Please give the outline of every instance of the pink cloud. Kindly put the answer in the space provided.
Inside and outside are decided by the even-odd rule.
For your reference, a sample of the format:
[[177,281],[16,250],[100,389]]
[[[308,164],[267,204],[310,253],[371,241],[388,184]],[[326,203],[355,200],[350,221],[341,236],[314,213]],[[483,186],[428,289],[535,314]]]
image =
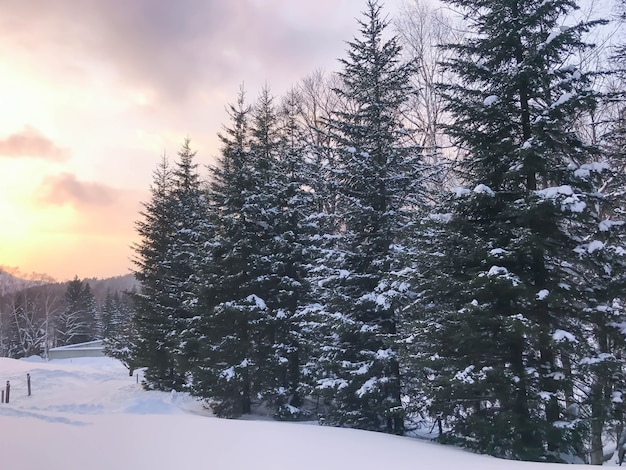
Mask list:
[[69,157],[69,151],[58,147],[48,138],[32,127],[27,126],[21,131],[10,135],[3,139],[0,139],[0,157],[25,158],[39,158],[56,161],[66,161]]
[[76,175],[69,173],[63,173],[45,178],[41,186],[41,200],[44,202],[59,205],[70,204],[78,207],[91,206],[108,206],[116,202],[119,196],[118,190],[100,183],[81,181],[77,179]]
[[134,222],[140,218],[141,201],[149,198],[148,190],[140,191],[117,188],[100,183],[80,180],[73,173],[61,173],[57,175],[46,177],[42,182],[39,189],[38,203],[58,206],[69,205],[75,208],[75,218],[66,226],[47,227],[54,232],[78,234],[82,237],[103,236],[118,240],[127,240],[123,243],[125,247],[135,236]]

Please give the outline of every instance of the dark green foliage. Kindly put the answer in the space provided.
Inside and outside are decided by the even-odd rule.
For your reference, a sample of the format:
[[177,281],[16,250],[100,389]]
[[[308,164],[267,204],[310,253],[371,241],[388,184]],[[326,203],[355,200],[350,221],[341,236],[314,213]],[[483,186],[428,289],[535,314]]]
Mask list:
[[323,419],[327,423],[402,434],[404,430],[403,413],[400,401],[400,374],[395,344],[398,317],[392,301],[387,278],[395,266],[393,244],[399,240],[400,230],[407,220],[406,210],[415,203],[419,181],[419,152],[403,143],[407,135],[402,124],[402,107],[412,90],[409,81],[413,70],[411,66],[400,63],[400,47],[395,38],[384,39],[386,25],[377,1],[369,1],[360,26],[360,36],[349,43],[348,58],[342,61],[341,86],[336,91],[345,104],[345,109],[337,111],[327,124],[337,158],[332,173],[337,184],[338,196],[335,215],[340,222],[337,233],[326,234],[334,241],[322,248],[318,274],[323,304],[314,317],[322,343],[314,366],[319,381],[317,392],[326,397],[327,410]]
[[421,419],[439,425],[440,439],[500,457],[542,461],[602,461],[603,435],[623,430],[622,392],[626,386],[621,358],[626,321],[620,297],[624,289],[623,176],[609,166],[623,168],[623,123],[617,123],[600,145],[585,141],[580,132],[584,116],[594,113],[598,100],[590,85],[592,76],[577,69],[574,57],[587,48],[581,37],[598,22],[562,27],[562,18],[576,6],[571,0],[445,0],[466,13],[470,32],[462,43],[450,45],[445,75],[455,79],[440,86],[451,120],[446,130],[463,156],[455,178],[465,186],[443,195],[444,187],[426,194],[421,149],[413,147],[406,112],[414,66],[402,63],[397,38],[389,37],[378,1],[368,0],[358,37],[350,43],[336,86],[320,112],[315,87],[291,92],[279,106],[266,87],[253,106],[246,105],[243,92],[229,109],[230,122],[220,137],[223,148],[204,189],[187,139],[172,170],[164,160],[155,173],[151,196],[137,224],[136,274],[141,286],[132,323],[115,321],[115,298],[106,299],[101,318],[108,352],[132,368],[145,367],[146,386],[166,390],[189,390],[208,404],[218,416],[232,418],[260,410],[279,419],[301,419],[316,415],[322,423],[401,434]]
[[107,295],[101,309],[101,315],[104,327],[104,352],[107,356],[112,357],[118,360],[127,367],[131,376],[132,376],[134,369],[140,366],[134,355],[137,338],[137,328],[133,300],[137,297],[137,292],[126,292],[121,295],[117,292],[114,294],[107,290]]
[[135,318],[137,340],[132,345],[132,356],[137,364],[146,367],[145,382],[146,387],[167,390],[180,390],[187,386],[191,365],[198,352],[198,337],[195,312],[198,268],[207,223],[205,196],[194,159],[195,154],[190,147],[190,140],[186,139],[179,152],[175,168],[171,170],[165,157],[154,175],[151,200],[144,205],[143,219],[136,224],[141,240],[135,249],[137,255],[135,275],[141,284],[141,291],[135,298],[137,312]]
[[135,247],[136,257],[134,261],[136,268],[134,273],[142,288],[135,301],[136,305],[137,340],[132,346],[132,353],[140,366],[145,367],[145,386],[161,390],[179,389],[185,381],[176,371],[173,351],[176,339],[173,316],[175,305],[175,293],[166,290],[172,286],[167,280],[169,275],[171,262],[168,256],[175,231],[174,207],[170,196],[173,182],[173,175],[165,156],[155,171],[151,193],[151,200],[144,204],[144,209],[140,214],[143,218],[135,224],[141,240]]
[[100,321],[102,325],[102,338],[113,338],[121,328],[133,317],[134,309],[132,302],[132,296],[136,296],[136,292],[130,293],[124,293],[121,295],[117,290],[114,294],[109,289],[103,302],[100,308]]
[[104,354],[120,361],[128,370],[131,377],[135,369],[141,366],[134,355],[134,347],[137,340],[137,327],[134,319],[129,319],[118,328],[112,336],[105,338],[103,342],[104,346]]
[[563,63],[573,52],[586,48],[579,37],[593,25],[584,23],[560,29],[560,17],[575,7],[571,1],[459,1],[447,2],[466,10],[474,34],[461,44],[450,46],[456,53],[446,66],[459,77],[454,83],[441,86],[454,119],[447,131],[468,154],[461,164],[466,189],[460,188],[439,206],[422,231],[432,237],[422,264],[424,273],[415,281],[421,307],[414,311],[415,329],[406,351],[422,374],[423,389],[415,391],[414,401],[427,395],[430,416],[446,421],[445,438],[483,452],[510,458],[559,461],[583,457],[590,423],[579,414],[567,411],[584,404],[593,386],[582,386],[586,358],[597,356],[597,343],[589,335],[597,323],[587,314],[603,302],[611,302],[611,293],[593,291],[603,283],[605,269],[622,268],[615,258],[620,246],[603,244],[602,213],[607,202],[599,191],[599,182],[608,167],[597,163],[599,149],[583,142],[574,125],[574,117],[594,107],[596,98],[588,85],[588,77],[571,64]]
[[136,275],[142,286],[142,292],[137,298],[137,350],[133,355],[138,363],[148,368],[145,374],[147,386],[162,389],[182,389],[187,385],[191,364],[197,355],[198,345],[197,321],[195,316],[198,263],[201,257],[202,243],[206,236],[206,207],[204,191],[194,161],[195,154],[190,147],[190,140],[186,139],[181,148],[174,168],[170,170],[165,159],[155,175],[152,201],[145,206],[144,221],[137,224],[143,242],[137,247],[138,258]]
[[302,268],[303,249],[301,235],[302,208],[306,198],[302,193],[300,175],[301,156],[289,140],[289,117],[283,130],[280,125],[280,120],[268,90],[264,90],[253,110],[245,106],[242,92],[236,107],[231,107],[232,126],[222,137],[223,147],[222,156],[217,166],[212,169],[213,179],[210,190],[210,216],[215,225],[215,236],[208,246],[202,269],[204,284],[200,305],[203,313],[202,359],[194,375],[194,392],[209,401],[218,415],[231,417],[250,412],[254,402],[264,403],[277,412],[285,406],[297,407],[301,402],[300,383],[301,351],[295,317],[305,287]]
[[207,244],[202,267],[203,282],[199,304],[203,312],[202,321],[200,359],[194,369],[194,382],[193,393],[210,400],[214,411],[218,416],[234,417],[250,412],[252,396],[250,376],[250,369],[253,365],[254,338],[249,335],[251,324],[255,322],[256,310],[248,311],[245,301],[252,294],[248,287],[250,277],[248,270],[251,254],[256,245],[256,239],[252,240],[248,233],[250,229],[257,231],[255,220],[250,220],[245,211],[247,197],[251,189],[252,169],[249,160],[249,142],[248,125],[250,109],[245,105],[242,91],[236,107],[230,108],[232,127],[226,129],[226,135],[220,136],[223,143],[222,156],[216,167],[212,168],[213,176],[209,191],[210,217],[216,221],[216,237]]
[[168,248],[168,274],[163,280],[165,289],[173,306],[170,316],[175,337],[172,352],[176,364],[177,374],[187,382],[193,362],[198,354],[199,320],[196,307],[198,302],[197,294],[200,282],[198,275],[204,250],[203,243],[211,237],[211,229],[207,219],[207,206],[205,190],[198,172],[197,165],[194,161],[195,154],[190,147],[190,141],[187,137],[181,147],[172,176],[172,188],[169,200],[173,207],[173,222],[171,242]]
[[[303,403],[302,364],[307,360],[308,352],[302,337],[300,318],[301,309],[310,299],[305,266],[310,259],[307,247],[312,232],[306,221],[312,209],[312,197],[305,187],[307,167],[304,149],[301,141],[302,131],[297,120],[298,97],[291,94],[279,109],[273,103],[265,90],[257,103],[255,124],[252,131],[253,140],[252,151],[258,146],[270,155],[270,161],[268,185],[260,189],[271,196],[271,204],[265,204],[260,207],[271,207],[272,213],[268,223],[261,252],[257,259],[259,273],[257,280],[268,310],[262,332],[269,347],[266,352],[266,368],[263,373],[260,397],[266,402],[276,415],[295,419],[305,412],[299,410]],[[274,135],[272,144],[266,136]]]

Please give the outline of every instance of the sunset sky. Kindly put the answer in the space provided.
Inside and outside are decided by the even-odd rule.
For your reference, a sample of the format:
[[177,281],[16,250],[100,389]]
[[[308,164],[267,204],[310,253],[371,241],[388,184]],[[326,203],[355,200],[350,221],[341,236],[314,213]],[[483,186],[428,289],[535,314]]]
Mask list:
[[[147,200],[151,174],[163,151],[173,157],[187,134],[201,164],[210,163],[217,152],[217,133],[226,119],[225,105],[234,100],[242,82],[253,101],[264,82],[278,95],[317,69],[333,70],[358,28],[354,19],[365,6],[363,0],[4,0],[0,1],[0,265],[17,267],[24,273],[46,273],[61,281],[73,277],[106,277],[128,273],[140,201]],[[393,14],[402,0],[386,0],[386,11]]]

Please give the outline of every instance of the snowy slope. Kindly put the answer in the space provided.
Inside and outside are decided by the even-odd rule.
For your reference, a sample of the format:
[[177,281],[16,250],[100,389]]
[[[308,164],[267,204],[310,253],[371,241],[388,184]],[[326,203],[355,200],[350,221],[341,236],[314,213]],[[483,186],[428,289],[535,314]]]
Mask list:
[[[259,420],[226,420],[214,418],[196,402],[184,395],[143,390],[118,362],[107,358],[72,359],[43,362],[0,358],[0,384],[3,389],[7,379],[11,381],[11,399],[9,404],[0,404],[0,458],[3,468],[15,470],[79,470],[225,469],[366,469],[491,470],[538,470],[563,469],[562,465],[539,464],[504,461],[413,439],[363,431]],[[26,390],[26,373],[31,375],[33,395],[28,398]]]

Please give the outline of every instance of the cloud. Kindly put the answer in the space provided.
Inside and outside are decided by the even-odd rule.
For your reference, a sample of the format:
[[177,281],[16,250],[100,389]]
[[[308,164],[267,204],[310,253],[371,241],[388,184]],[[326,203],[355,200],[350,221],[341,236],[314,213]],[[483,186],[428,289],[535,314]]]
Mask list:
[[27,126],[22,131],[12,134],[5,138],[0,140],[0,156],[18,158],[24,157],[39,158],[55,161],[66,161],[69,157],[69,151],[58,147],[49,139],[32,127]]
[[314,6],[288,0],[241,0],[228,2],[220,0],[135,0],[126,2],[93,0],[3,0],[0,4],[0,31],[4,31],[1,40],[20,44],[32,53],[82,67],[89,61],[110,66],[119,80],[141,92],[171,101],[186,100],[202,89],[221,89],[235,94],[239,83],[254,80],[282,81],[277,86],[288,86],[324,64],[331,50],[337,58],[345,47],[344,40],[350,39],[358,11],[353,0],[316,0]]
[[120,195],[119,190],[100,183],[80,181],[74,174],[68,173],[61,173],[61,174],[46,177],[42,183],[40,189],[40,199],[42,202],[56,205],[63,205],[68,204],[82,208],[92,206],[109,206],[116,203]]
[[[149,193],[147,189],[141,191],[123,188],[116,188],[104,184],[88,181],[81,181],[73,173],[63,173],[46,177],[35,191],[39,194],[33,201],[38,212],[50,215],[58,214],[58,219],[48,217],[42,218],[37,231],[76,237],[107,237],[121,241],[126,247],[135,236],[135,221],[140,218],[141,202],[148,199]],[[72,208],[71,212],[64,211],[66,205]],[[55,220],[52,225],[49,220]]]

